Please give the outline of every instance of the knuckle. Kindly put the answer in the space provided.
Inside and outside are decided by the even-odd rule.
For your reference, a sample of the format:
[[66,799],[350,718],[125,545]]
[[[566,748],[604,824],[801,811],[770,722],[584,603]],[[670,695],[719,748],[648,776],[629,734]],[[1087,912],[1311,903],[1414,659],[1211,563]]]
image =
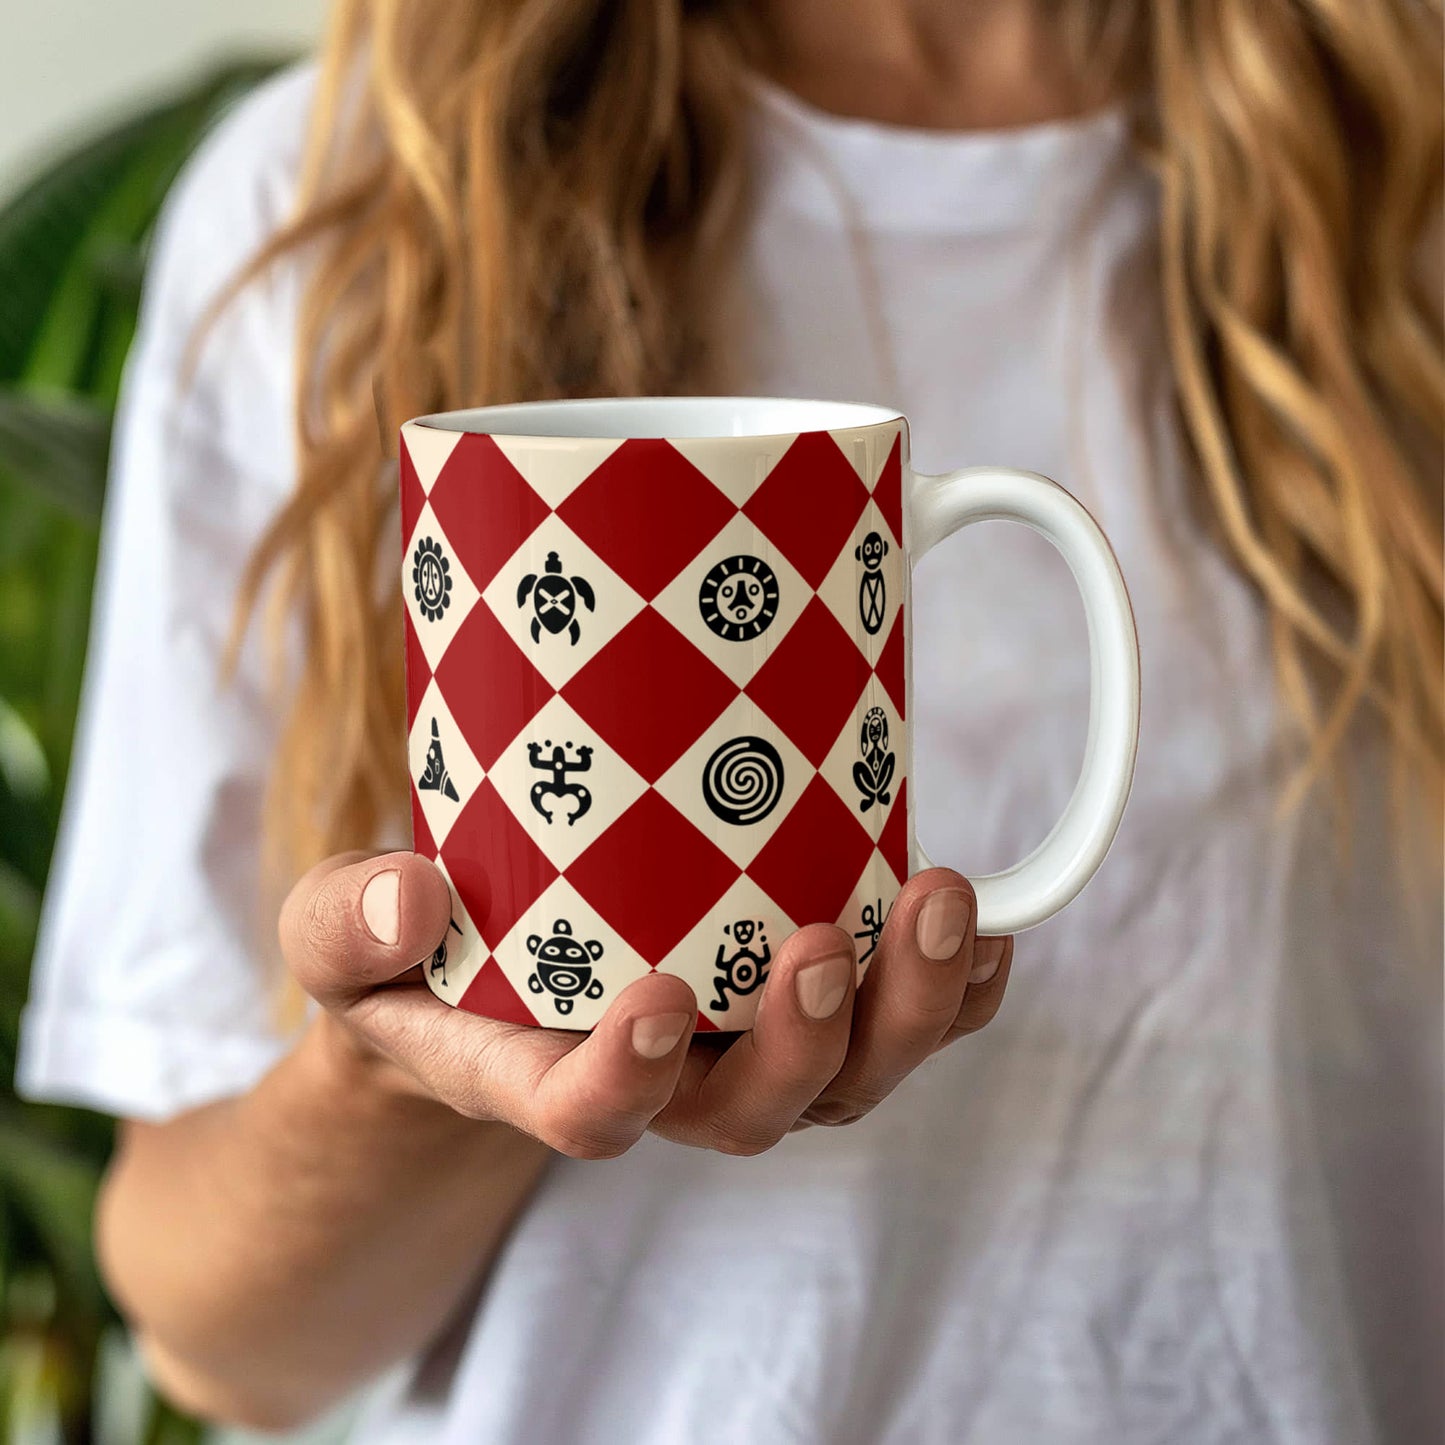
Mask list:
[[732,1157],[757,1157],[776,1145],[786,1131],[786,1127],[777,1127],[759,1122],[751,1123],[740,1121],[734,1121],[718,1129],[711,1145],[716,1151]]
[[841,1127],[858,1122],[873,1111],[885,1095],[880,1092],[854,1088],[845,1093],[818,1100],[810,1110],[808,1116],[812,1121],[825,1127]]
[[544,1109],[537,1121],[536,1136],[551,1149],[568,1157],[580,1160],[603,1160],[620,1157],[635,1140],[620,1129],[609,1129],[601,1121],[580,1119],[573,1112],[556,1109]]

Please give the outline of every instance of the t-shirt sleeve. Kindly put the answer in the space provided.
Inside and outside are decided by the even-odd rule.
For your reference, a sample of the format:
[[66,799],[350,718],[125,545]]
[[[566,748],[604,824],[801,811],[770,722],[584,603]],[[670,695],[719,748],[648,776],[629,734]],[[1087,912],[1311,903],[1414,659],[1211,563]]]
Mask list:
[[270,83],[233,113],[204,145],[170,196],[156,237],[138,334],[125,378],[106,505],[85,683],[70,778],[22,1028],[17,1088],[29,1098],[75,1103],[130,1117],[158,1119],[247,1089],[287,1047],[277,1022],[276,978],[258,902],[258,854],[263,794],[280,723],[264,645],[251,638],[230,681],[220,672],[237,590],[248,553],[292,486],[295,457],[290,427],[296,275],[282,270],[247,288],[210,331],[192,368],[191,340],[209,305],[287,213],[311,87],[310,72],[298,69]]

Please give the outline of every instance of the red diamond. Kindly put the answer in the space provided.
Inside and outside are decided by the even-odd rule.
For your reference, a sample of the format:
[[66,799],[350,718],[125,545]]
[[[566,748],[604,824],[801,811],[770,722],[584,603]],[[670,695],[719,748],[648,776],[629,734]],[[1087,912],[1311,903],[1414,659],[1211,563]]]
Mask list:
[[568,882],[653,966],[662,960],[737,879],[740,871],[714,844],[657,793],[649,790],[565,872]]
[[734,684],[704,655],[650,607],[645,609],[562,689],[562,695],[623,759],[649,782],[655,782],[700,736],[738,692]]
[[557,876],[557,871],[516,820],[489,780],[483,779],[448,834],[441,855],[459,897],[488,947],[494,949],[525,911]]
[[537,1025],[538,1021],[530,1012],[494,959],[489,957],[462,995],[457,1006],[462,1009],[487,1018],[526,1025]]
[[697,1018],[697,1022],[695,1032],[699,1033],[712,1032],[719,1032],[718,1025],[712,1020],[699,1011]]
[[414,722],[416,714],[431,677],[431,669],[417,637],[409,611],[403,608],[406,712],[408,732]]
[[836,921],[842,914],[874,846],[857,815],[820,776],[815,778],[747,871],[750,877],[799,924]]
[[426,501],[426,497],[421,485],[404,439],[399,449],[400,528],[403,548],[411,537]]
[[800,618],[745,689],[747,693],[786,734],[815,767],[820,766],[858,700],[870,676],[867,660],[824,603],[814,596]]
[[895,438],[890,454],[874,486],[873,497],[894,538],[901,543],[903,538],[901,465],[901,444],[902,436],[901,431]]
[[632,439],[613,451],[561,505],[557,514],[638,593],[650,601],[710,541],[737,509],[704,475],[665,440]]
[[900,884],[907,881],[910,874],[910,862],[908,837],[907,782],[906,778],[897,788],[889,815],[884,825],[878,844],[880,853]]
[[851,463],[828,432],[801,433],[743,509],[814,589],[820,586],[850,537],[869,496]]
[[486,770],[553,692],[503,629],[484,601],[476,603],[443,656],[435,679],[470,748]]
[[480,592],[485,589],[501,567],[550,512],[545,502],[534,492],[489,435],[470,433],[463,435],[443,466],[430,494],[431,507],[464,568]]
[[412,828],[413,834],[412,851],[434,861],[439,854],[424,813],[420,805],[414,783],[411,790],[412,804]]
[[902,621],[903,611],[900,607],[895,615],[891,632],[874,670],[883,684],[901,719],[906,718],[906,695],[904,626]]

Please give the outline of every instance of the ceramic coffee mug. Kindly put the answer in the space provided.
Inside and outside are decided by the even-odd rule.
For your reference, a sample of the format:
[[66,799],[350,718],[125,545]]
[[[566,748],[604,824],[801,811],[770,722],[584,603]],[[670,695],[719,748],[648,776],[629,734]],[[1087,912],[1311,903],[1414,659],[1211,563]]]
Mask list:
[[1084,600],[1092,656],[1092,707],[1085,762],[1074,796],[1046,841],[1014,869],[975,879],[980,933],[1011,933],[1043,921],[1075,896],[1100,864],[1119,824],[1132,777],[1137,735],[1138,656],[1128,597],[1108,544],[1085,510],[1057,485],[1035,474],[983,467],[934,478],[910,471],[906,420],[883,407],[806,401],[721,398],[572,401],[494,407],[422,418],[402,427],[400,460],[409,738],[415,849],[438,862],[454,891],[451,929],[423,971],[436,995],[467,1011],[520,1023],[587,1030],[626,984],[654,969],[684,977],[699,999],[699,1029],[730,1031],[751,1026],[772,957],[795,926],[835,921],[852,937],[866,969],[895,896],[910,872],[929,865],[915,844],[910,801],[909,563],[962,525],[995,518],[1023,522],[1045,535],[1070,563]]

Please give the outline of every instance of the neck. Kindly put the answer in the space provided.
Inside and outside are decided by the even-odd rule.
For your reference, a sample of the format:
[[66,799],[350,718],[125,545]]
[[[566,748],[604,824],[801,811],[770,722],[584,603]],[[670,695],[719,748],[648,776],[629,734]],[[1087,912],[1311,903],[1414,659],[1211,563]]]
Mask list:
[[1105,97],[1090,95],[1072,70],[1057,31],[1030,0],[764,0],[759,6],[759,68],[773,80],[822,110],[895,124],[940,129],[1000,129],[1068,118],[1099,105]]

